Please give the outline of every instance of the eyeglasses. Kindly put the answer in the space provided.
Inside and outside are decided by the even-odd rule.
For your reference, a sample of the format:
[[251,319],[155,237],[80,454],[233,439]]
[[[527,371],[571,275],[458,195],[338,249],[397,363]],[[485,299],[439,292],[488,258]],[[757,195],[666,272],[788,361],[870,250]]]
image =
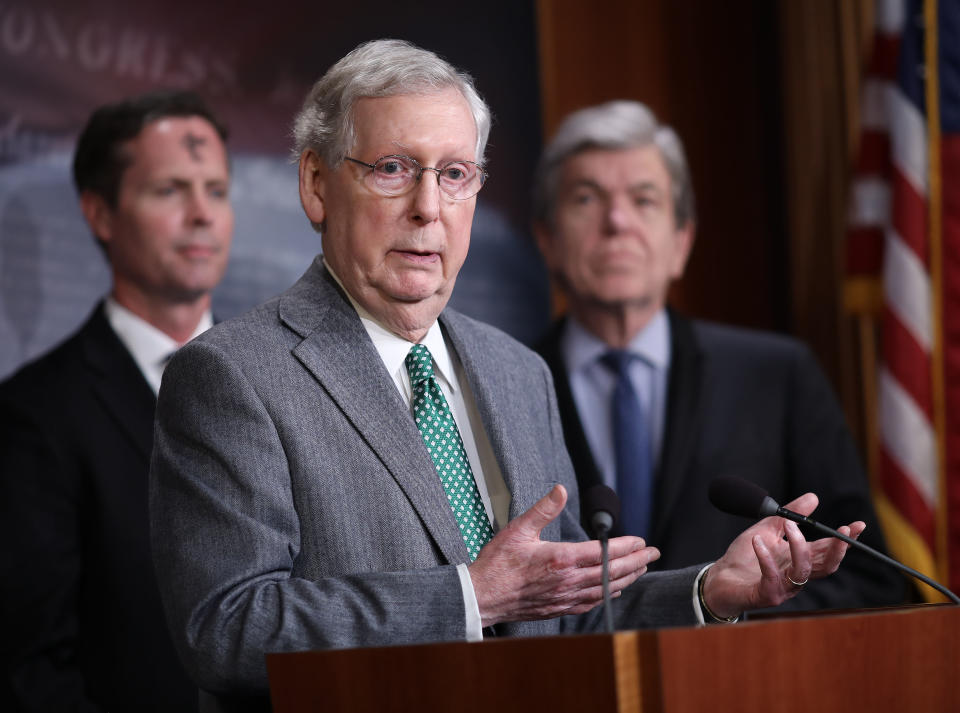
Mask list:
[[464,160],[450,162],[438,168],[422,166],[416,159],[402,155],[389,155],[377,159],[375,163],[371,164],[349,157],[344,158],[373,170],[364,178],[369,186],[380,193],[391,196],[401,195],[412,189],[420,180],[424,171],[436,171],[439,186],[446,194],[457,200],[465,200],[473,197],[480,191],[488,177],[487,172],[476,163]]

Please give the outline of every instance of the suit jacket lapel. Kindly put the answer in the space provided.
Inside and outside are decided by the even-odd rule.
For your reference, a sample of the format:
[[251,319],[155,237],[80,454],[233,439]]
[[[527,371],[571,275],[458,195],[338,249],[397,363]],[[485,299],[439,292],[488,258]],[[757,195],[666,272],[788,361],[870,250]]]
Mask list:
[[469,561],[469,557],[433,463],[411,416],[354,309],[318,259],[299,282],[282,296],[279,307],[280,319],[304,339],[293,349],[294,356],[314,377],[377,456],[406,495],[440,550],[453,563]]
[[511,365],[499,363],[490,345],[477,337],[477,333],[466,322],[467,318],[452,310],[447,310],[440,316],[440,322],[458,356],[477,406],[485,433],[489,439],[505,482],[510,492],[510,519],[517,517],[546,494],[543,488],[548,479],[543,463],[529,455],[536,451],[536,444],[524,442],[520,425],[530,422],[530,414],[522,407],[523,397],[511,389],[509,376]]
[[700,430],[700,405],[702,370],[702,354],[689,321],[669,310],[671,330],[671,359],[665,424],[660,463],[657,473],[653,536],[650,541],[655,543],[662,538],[664,523],[669,521],[677,504],[677,499],[682,488],[682,480],[688,471]]
[[126,434],[148,461],[152,450],[153,420],[156,403],[156,398],[132,357],[108,323],[101,302],[82,330],[82,346],[84,362],[89,375],[92,390],[107,412],[115,421],[119,430]]

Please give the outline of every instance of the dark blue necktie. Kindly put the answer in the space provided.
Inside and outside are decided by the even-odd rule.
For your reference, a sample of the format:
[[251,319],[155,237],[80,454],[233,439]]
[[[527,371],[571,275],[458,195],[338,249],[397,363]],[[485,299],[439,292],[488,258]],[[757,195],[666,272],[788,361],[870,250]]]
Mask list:
[[648,537],[650,533],[653,487],[651,448],[648,427],[644,412],[629,375],[630,363],[639,357],[622,350],[612,350],[601,356],[601,362],[616,375],[616,383],[612,400],[613,431],[616,461],[616,487],[621,503],[621,528],[624,534]]

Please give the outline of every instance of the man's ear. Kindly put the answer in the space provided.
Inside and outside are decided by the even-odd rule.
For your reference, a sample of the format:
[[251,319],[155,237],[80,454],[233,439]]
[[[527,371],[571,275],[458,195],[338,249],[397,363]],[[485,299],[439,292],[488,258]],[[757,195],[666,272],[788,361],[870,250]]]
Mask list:
[[695,239],[696,226],[694,220],[689,220],[684,227],[678,228],[675,232],[676,243],[670,275],[671,279],[679,279],[683,275],[685,268],[690,256]]
[[92,232],[99,241],[106,244],[113,239],[113,230],[114,212],[102,196],[89,190],[84,190],[80,196],[80,207],[86,221]]
[[310,221],[315,225],[321,225],[325,220],[325,166],[320,158],[313,149],[308,148],[302,152],[299,163],[299,188],[302,207]]

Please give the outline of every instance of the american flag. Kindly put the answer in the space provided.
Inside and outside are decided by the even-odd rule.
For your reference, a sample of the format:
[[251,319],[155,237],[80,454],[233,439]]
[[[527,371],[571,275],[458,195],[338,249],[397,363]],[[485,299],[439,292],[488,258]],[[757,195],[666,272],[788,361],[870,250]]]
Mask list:
[[[848,305],[857,302],[862,310],[875,293],[881,319],[880,364],[877,371],[878,449],[873,461],[874,494],[891,551],[896,558],[955,589],[960,589],[960,3],[944,0],[877,0],[873,54],[863,83],[861,144],[851,194],[847,249]],[[929,589],[923,594],[934,601],[938,596]]]

